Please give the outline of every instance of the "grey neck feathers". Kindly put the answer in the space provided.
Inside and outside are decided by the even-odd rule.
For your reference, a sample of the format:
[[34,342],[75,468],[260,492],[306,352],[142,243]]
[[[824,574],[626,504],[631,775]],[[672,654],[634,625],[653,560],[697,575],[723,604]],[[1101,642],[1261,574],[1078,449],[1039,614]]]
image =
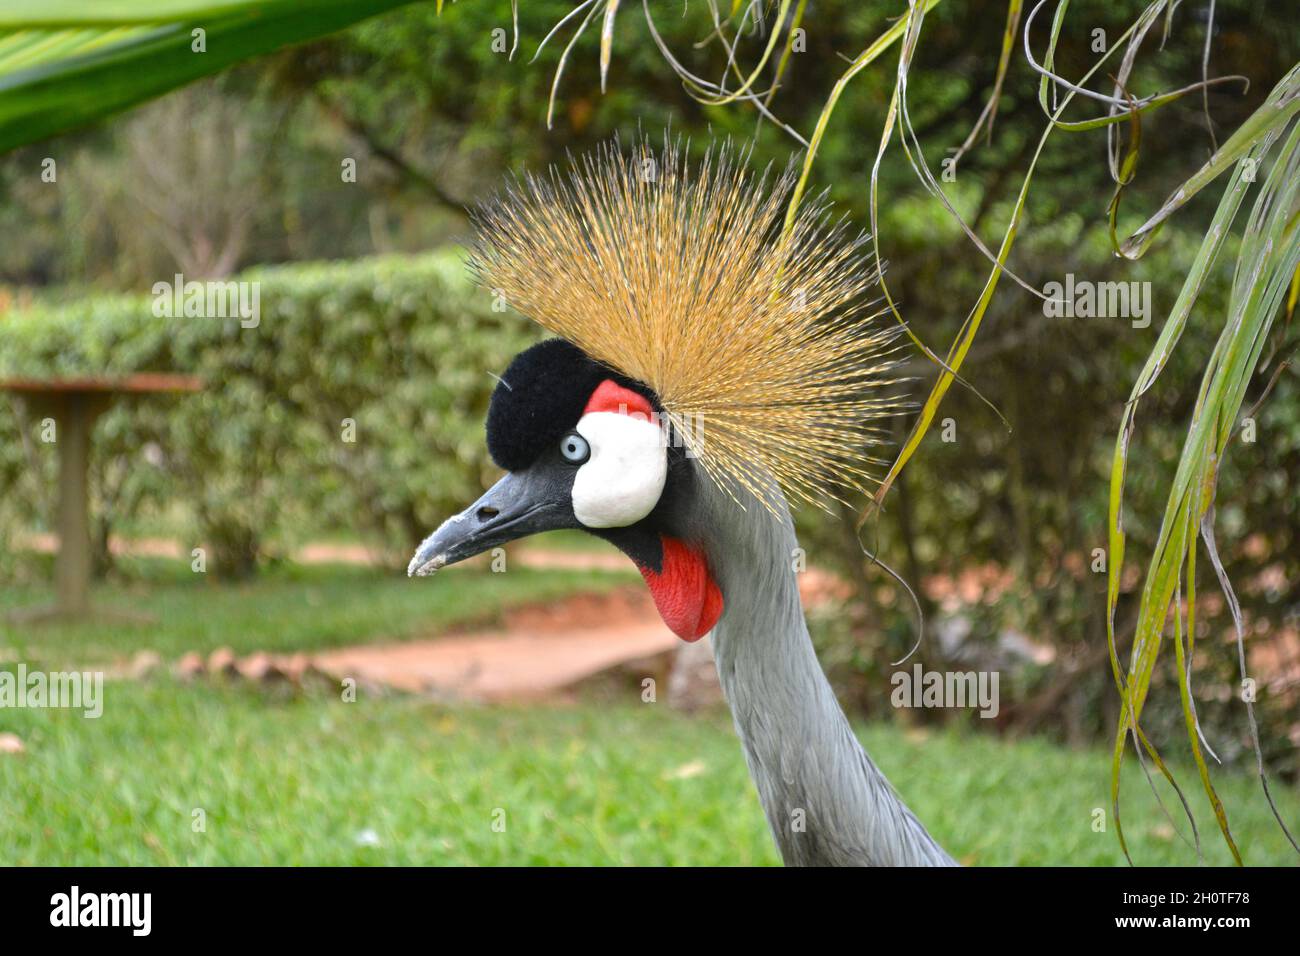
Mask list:
[[725,612],[712,634],[717,669],[765,814],[786,865],[955,865],[904,804],[856,739],[815,656],[801,606],[794,565],[797,543],[785,501],[775,492],[779,521],[753,500],[745,511],[730,497],[707,480],[701,481],[694,516],[701,524],[696,530],[711,556],[711,569],[724,596]]

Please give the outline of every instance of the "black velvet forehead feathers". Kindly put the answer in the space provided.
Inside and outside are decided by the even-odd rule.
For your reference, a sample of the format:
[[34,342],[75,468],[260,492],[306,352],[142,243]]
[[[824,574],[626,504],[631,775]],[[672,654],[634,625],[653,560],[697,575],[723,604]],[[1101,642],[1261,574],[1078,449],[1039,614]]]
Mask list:
[[531,465],[543,451],[557,445],[561,437],[577,423],[592,393],[603,380],[610,379],[647,397],[656,410],[663,410],[656,396],[649,388],[598,363],[576,346],[563,339],[555,338],[538,343],[517,355],[506,370],[491,399],[486,424],[487,447],[496,465],[508,471],[519,471]]

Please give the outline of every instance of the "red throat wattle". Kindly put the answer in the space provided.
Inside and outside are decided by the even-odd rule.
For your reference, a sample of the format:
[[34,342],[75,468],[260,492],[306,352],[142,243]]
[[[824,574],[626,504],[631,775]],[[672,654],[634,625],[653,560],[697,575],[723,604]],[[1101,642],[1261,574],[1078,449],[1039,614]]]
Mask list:
[[663,554],[662,569],[658,572],[643,566],[639,568],[649,588],[662,619],[677,636],[688,642],[694,642],[709,632],[717,622],[723,610],[723,599],[719,588],[709,572],[704,555],[681,540],[660,535]]
[[611,379],[604,379],[592,393],[584,410],[584,414],[596,412],[609,412],[627,414],[640,417],[647,421],[652,420],[653,409],[648,400],[642,394],[619,385]]

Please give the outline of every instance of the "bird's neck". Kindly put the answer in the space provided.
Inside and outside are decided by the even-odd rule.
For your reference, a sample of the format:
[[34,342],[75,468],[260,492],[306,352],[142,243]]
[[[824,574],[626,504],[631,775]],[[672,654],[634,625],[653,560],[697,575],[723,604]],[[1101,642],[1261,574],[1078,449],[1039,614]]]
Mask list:
[[797,541],[783,501],[779,521],[752,505],[744,512],[724,493],[712,489],[705,510],[704,532],[726,607],[712,638],[719,678],[774,838],[787,865],[952,865],[952,861],[906,807],[857,740],[816,658],[802,611],[795,569]]

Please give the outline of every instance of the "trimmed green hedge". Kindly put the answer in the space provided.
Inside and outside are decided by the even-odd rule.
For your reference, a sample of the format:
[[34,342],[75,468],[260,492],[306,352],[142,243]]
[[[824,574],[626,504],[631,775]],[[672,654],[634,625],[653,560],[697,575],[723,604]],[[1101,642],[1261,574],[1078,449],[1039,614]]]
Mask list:
[[[194,519],[193,541],[208,546],[209,570],[232,577],[251,572],[269,540],[289,541],[330,528],[365,531],[394,554],[405,552],[444,517],[476,496],[492,472],[481,429],[494,382],[487,370],[499,370],[537,335],[529,323],[512,313],[494,310],[491,295],[472,286],[458,249],[433,254],[259,268],[233,278],[260,284],[260,322],[243,328],[238,319],[156,316],[152,295],[101,297],[53,308],[0,314],[0,377],[141,372],[185,372],[204,378],[202,394],[121,401],[101,419],[95,435],[92,506],[102,546],[110,526],[127,524],[146,508],[182,503]],[[11,397],[8,410],[0,401],[0,526],[29,528],[53,513],[55,448],[41,441],[39,419]]]

